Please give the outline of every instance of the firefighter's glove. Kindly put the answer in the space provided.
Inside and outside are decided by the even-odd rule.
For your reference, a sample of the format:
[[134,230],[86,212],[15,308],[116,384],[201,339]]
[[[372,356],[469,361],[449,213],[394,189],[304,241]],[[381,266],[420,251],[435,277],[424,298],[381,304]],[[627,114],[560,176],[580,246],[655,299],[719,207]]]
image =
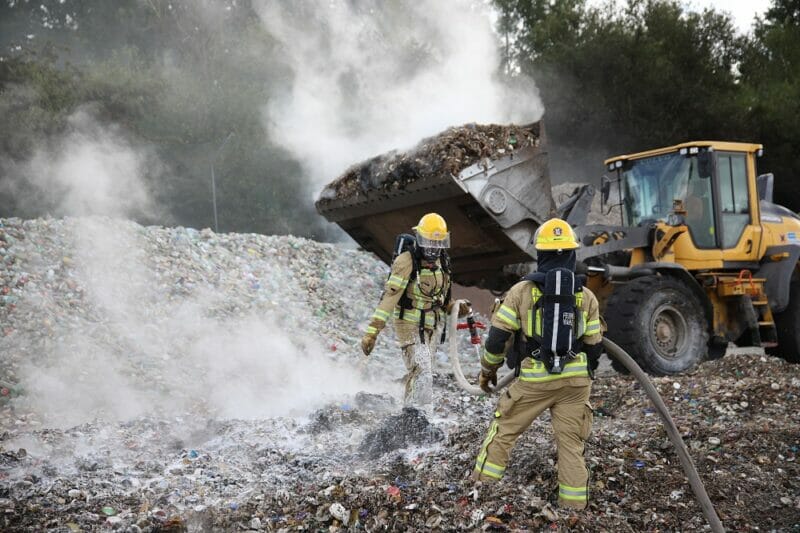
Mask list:
[[373,350],[379,333],[385,325],[384,321],[374,318],[373,317],[361,341],[362,350],[365,356],[368,356]]
[[602,355],[602,345],[603,344],[599,343],[594,345],[586,345],[584,348],[588,360],[589,374],[592,379],[594,379],[594,373],[598,367],[599,363],[600,356]]
[[361,344],[362,350],[365,356],[368,356],[374,348],[377,338],[377,334],[373,333],[365,333],[361,340]]
[[[479,377],[479,385],[481,389],[487,393],[492,393],[497,384],[497,368],[488,368],[482,366],[481,371]],[[490,388],[490,383],[493,387]]]

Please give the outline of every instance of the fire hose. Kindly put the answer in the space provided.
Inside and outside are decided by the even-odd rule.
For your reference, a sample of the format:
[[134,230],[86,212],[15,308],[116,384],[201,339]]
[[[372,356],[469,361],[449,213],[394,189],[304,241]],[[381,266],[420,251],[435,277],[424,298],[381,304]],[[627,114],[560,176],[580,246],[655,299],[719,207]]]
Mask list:
[[[629,354],[612,341],[604,337],[602,342],[607,354],[615,359],[628,369],[640,384],[648,397],[654,405],[662,420],[668,435],[676,451],[693,492],[712,531],[716,533],[725,531],[723,526],[707,493],[686,446],[663,400],[647,375]],[[450,335],[448,354],[456,380],[460,387],[467,392],[475,395],[486,394],[483,390],[469,382],[463,374],[457,352],[457,335]],[[462,300],[458,300],[455,304],[449,318],[452,331],[456,331],[458,327],[458,320],[457,311]],[[514,372],[509,372],[499,379],[495,390],[499,390],[514,381]]]
[[[449,347],[448,354],[455,378],[459,386],[468,393],[476,395],[486,394],[481,388],[470,383],[465,377],[458,358],[457,335],[451,334],[449,337]],[[464,300],[459,300],[454,303],[449,319],[450,323],[450,331],[455,332],[458,328],[458,309],[461,304],[467,302]],[[510,384],[514,378],[514,373],[510,372],[499,379],[495,390],[498,390]],[[474,342],[476,335],[471,333],[471,340],[478,348],[478,354],[480,354],[480,336],[477,337],[478,343]]]

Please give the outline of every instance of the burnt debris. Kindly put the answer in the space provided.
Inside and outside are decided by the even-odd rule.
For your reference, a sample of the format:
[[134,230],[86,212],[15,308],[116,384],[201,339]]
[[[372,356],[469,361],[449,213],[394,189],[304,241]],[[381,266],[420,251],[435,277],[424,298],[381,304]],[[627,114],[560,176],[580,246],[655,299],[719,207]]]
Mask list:
[[539,122],[526,126],[469,124],[450,128],[439,134],[422,140],[416,147],[404,152],[394,150],[350,167],[345,173],[327,186],[320,196],[319,206],[333,200],[349,198],[375,190],[399,190],[420,179],[445,175],[457,175],[464,169],[482,160],[498,158],[523,148],[537,146],[540,139]]

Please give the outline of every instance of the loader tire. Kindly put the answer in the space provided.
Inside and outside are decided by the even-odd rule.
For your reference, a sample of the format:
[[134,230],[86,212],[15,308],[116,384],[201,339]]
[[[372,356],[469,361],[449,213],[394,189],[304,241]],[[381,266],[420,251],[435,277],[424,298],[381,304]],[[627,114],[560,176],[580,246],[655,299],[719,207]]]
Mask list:
[[791,363],[800,363],[800,280],[795,280],[790,283],[789,302],[786,308],[775,316],[778,341],[778,347],[768,349],[768,353],[781,357]]
[[[633,280],[617,287],[607,302],[605,318],[608,325],[607,336],[631,355],[641,367],[651,374],[660,376],[681,373],[695,366],[706,358],[709,336],[708,327],[702,306],[695,295],[679,280],[666,276],[645,276]],[[613,362],[614,368],[619,370],[620,364]]]

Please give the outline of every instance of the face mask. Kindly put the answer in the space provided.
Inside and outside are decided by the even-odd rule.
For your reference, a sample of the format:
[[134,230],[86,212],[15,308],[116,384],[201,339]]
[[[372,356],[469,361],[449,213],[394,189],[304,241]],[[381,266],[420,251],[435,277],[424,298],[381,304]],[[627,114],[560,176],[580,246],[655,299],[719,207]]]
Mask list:
[[436,248],[422,248],[422,255],[426,260],[434,262],[439,257],[442,249]]

